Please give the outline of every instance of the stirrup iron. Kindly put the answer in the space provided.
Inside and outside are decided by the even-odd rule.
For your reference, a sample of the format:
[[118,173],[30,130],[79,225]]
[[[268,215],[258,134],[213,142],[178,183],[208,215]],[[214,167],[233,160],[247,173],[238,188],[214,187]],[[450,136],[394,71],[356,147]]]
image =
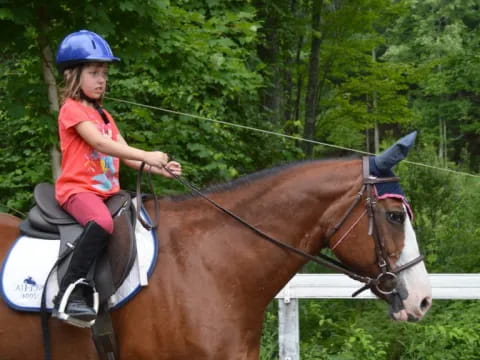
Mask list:
[[81,278],[76,281],[68,286],[59,302],[58,309],[55,307],[52,313],[52,316],[64,321],[74,326],[84,328],[90,328],[95,323],[96,319],[88,321],[82,320],[71,315],[65,312],[65,311],[70,299],[70,297],[77,286],[88,286],[91,290],[91,297],[92,307],[96,314],[98,314],[99,308],[99,295],[94,286],[92,286],[85,278]]

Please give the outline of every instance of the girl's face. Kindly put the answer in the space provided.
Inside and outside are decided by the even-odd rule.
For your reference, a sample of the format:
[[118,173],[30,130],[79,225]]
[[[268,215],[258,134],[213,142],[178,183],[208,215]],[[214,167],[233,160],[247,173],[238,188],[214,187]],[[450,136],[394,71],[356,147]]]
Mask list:
[[93,99],[97,100],[101,99],[106,89],[106,85],[108,77],[108,63],[92,63],[90,64],[86,64],[83,68],[80,77],[80,87],[84,93],[84,94]]

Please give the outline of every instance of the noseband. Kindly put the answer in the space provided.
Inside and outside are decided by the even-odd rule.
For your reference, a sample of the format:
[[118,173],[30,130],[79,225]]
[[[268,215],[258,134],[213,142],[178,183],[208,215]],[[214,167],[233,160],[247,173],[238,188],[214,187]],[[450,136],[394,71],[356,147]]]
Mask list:
[[395,313],[403,308],[402,300],[408,296],[405,289],[402,288],[398,278],[399,273],[423,261],[423,255],[418,257],[397,268],[392,268],[387,261],[388,257],[385,250],[385,243],[378,230],[375,212],[377,202],[377,198],[374,188],[375,184],[390,182],[396,182],[400,179],[396,177],[377,178],[370,175],[369,156],[363,157],[363,177],[362,188],[358,193],[354,201],[340,220],[325,237],[325,243],[336,233],[349,217],[353,210],[359,203],[366,190],[366,212],[369,218],[369,230],[368,234],[373,237],[375,244],[377,264],[380,269],[380,274],[375,278],[364,276],[334,259],[321,253],[315,256],[287,244],[272,237],[249,223],[203,194],[199,189],[181,177],[174,174],[168,169],[163,167],[171,176],[205,200],[218,209],[242,224],[263,238],[279,247],[287,250],[333,270],[340,272],[358,281],[366,284],[352,295],[353,298],[365,290],[374,288],[379,292],[387,297],[394,308]]

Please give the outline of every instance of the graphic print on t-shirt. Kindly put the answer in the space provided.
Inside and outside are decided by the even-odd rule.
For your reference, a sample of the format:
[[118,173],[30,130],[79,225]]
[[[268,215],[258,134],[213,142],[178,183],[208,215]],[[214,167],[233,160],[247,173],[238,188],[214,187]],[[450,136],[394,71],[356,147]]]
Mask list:
[[[113,187],[119,185],[118,180],[115,175],[117,171],[115,167],[114,160],[112,156],[106,155],[99,152],[94,149],[89,156],[89,164],[91,160],[96,165],[94,171],[95,175],[91,178],[99,184],[91,185],[98,190],[106,192],[110,191]],[[102,134],[104,136],[112,139],[112,131],[109,124],[97,124],[97,127]]]
[[113,159],[111,156],[105,155],[94,150],[90,155],[87,163],[92,163],[92,162],[96,165],[94,170],[92,169],[95,174],[91,179],[98,183],[98,184],[91,185],[98,190],[106,192],[111,190],[114,186],[118,185],[118,181],[115,176],[116,172]]

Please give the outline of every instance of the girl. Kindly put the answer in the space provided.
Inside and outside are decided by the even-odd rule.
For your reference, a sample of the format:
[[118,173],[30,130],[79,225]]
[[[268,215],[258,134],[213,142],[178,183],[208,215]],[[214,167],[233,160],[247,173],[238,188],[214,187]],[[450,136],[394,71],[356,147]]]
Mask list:
[[103,201],[119,191],[119,160],[132,167],[138,169],[143,160],[148,166],[150,172],[168,177],[173,177],[165,169],[178,176],[182,173],[181,165],[177,162],[169,161],[167,154],[159,151],[145,151],[129,146],[121,135],[112,117],[101,105],[107,83],[109,63],[121,60],[114,56],[107,42],[93,31],[81,30],[69,35],[62,41],[57,52],[56,61],[60,73],[64,74],[63,104],[59,112],[58,123],[62,157],[61,174],[55,184],[56,198],[60,205],[84,227],[84,231],[77,240],[66,274],[60,281],[59,292],[54,301],[55,306],[53,314],[63,320],[90,322],[96,318],[96,311],[92,307],[90,296],[92,292],[91,288],[85,278],[94,261],[104,248],[109,235],[113,232],[113,219]]

